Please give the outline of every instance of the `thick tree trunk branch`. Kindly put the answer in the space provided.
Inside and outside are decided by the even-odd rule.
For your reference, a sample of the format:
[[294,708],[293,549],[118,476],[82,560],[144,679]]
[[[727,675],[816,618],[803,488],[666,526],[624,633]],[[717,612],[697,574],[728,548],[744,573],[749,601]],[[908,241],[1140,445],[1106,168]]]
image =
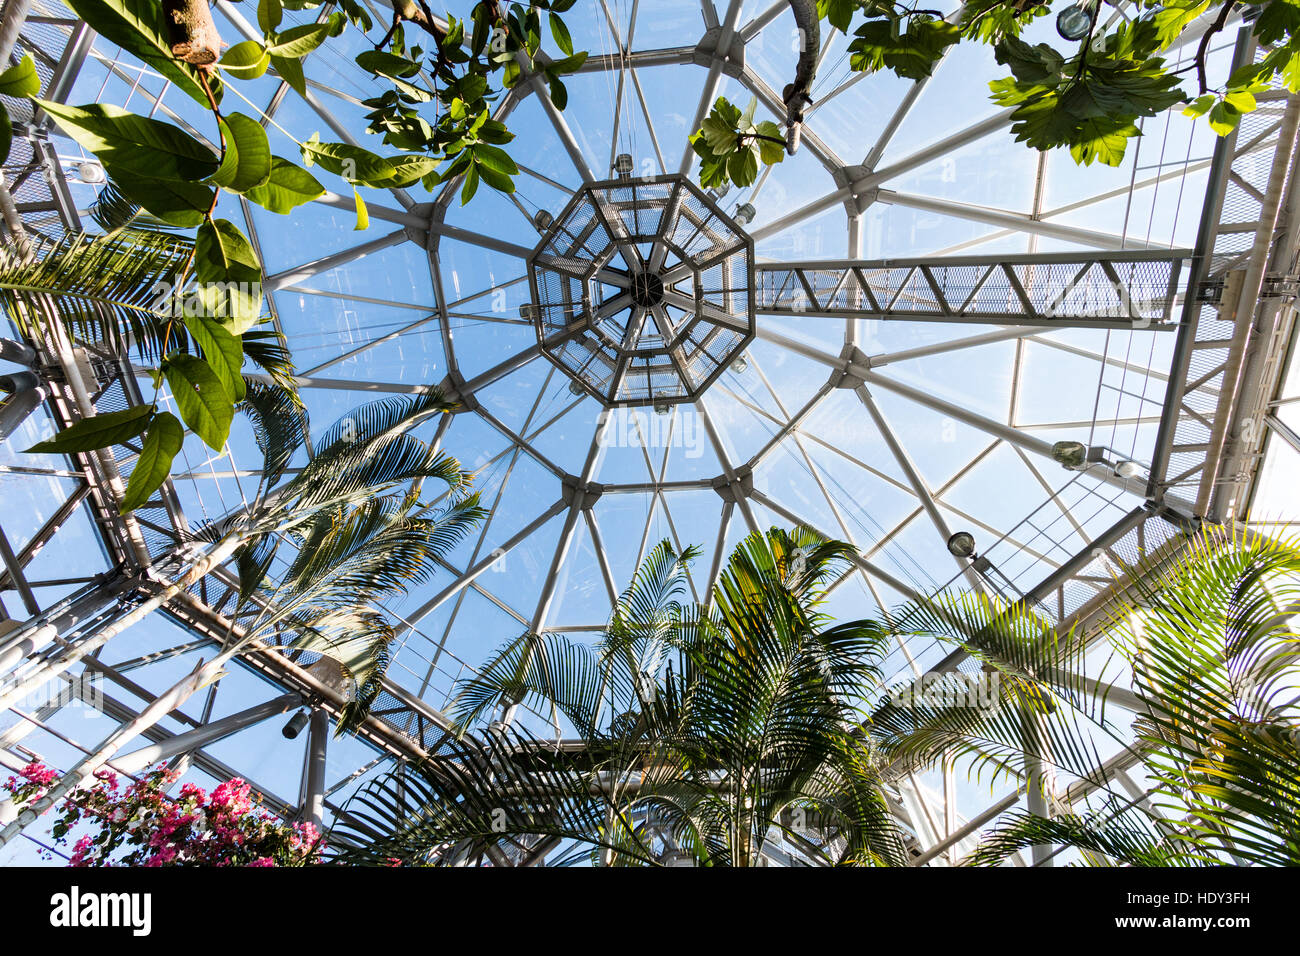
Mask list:
[[815,77],[820,51],[820,24],[815,0],[789,0],[800,36],[800,54],[794,80],[784,88],[782,98],[787,110],[787,135],[786,144],[787,152],[792,154],[799,148],[800,128],[806,107],[812,103],[810,92]]
[[182,60],[204,71],[211,71],[220,57],[222,44],[221,36],[212,17],[207,0],[162,0],[173,55]]

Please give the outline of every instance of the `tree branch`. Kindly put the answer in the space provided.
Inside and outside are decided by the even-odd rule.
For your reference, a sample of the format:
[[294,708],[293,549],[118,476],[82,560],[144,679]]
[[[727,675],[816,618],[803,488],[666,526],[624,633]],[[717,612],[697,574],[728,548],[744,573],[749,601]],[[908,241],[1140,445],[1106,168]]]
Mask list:
[[205,72],[211,72],[215,69],[223,43],[206,0],[163,0],[164,15],[171,45],[171,54]]

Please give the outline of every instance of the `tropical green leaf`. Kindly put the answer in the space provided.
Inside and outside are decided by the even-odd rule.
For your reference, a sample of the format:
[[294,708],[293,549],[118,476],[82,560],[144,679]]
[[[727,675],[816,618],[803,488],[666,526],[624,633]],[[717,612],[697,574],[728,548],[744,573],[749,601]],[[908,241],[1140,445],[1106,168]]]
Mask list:
[[122,411],[103,413],[82,419],[57,433],[51,438],[26,449],[26,453],[72,453],[112,447],[140,434],[147,428],[155,407],[151,405],[137,405]]
[[249,80],[258,78],[264,75],[271,62],[271,58],[265,47],[261,42],[249,39],[236,44],[226,51],[218,62],[221,68],[240,79]]
[[112,172],[113,184],[127,200],[143,208],[170,227],[181,229],[192,228],[202,224],[212,206],[217,191],[204,183],[155,179],[148,176],[138,176],[119,169]]
[[204,359],[220,381],[234,402],[239,402],[244,398],[246,390],[242,375],[243,353],[240,338],[229,331],[220,323],[212,319],[195,316],[185,316],[184,321],[186,329],[200,348]]
[[19,63],[9,67],[0,73],[0,94],[19,98],[34,97],[40,92],[42,83],[36,71],[35,63],[30,54],[24,54]]
[[215,451],[222,451],[229,434],[234,408],[232,397],[215,372],[203,359],[183,353],[176,353],[167,357],[162,364],[162,370],[182,418],[188,427]]
[[356,212],[356,224],[353,231],[363,231],[369,228],[369,220],[367,208],[358,190],[353,188]]
[[227,220],[219,219],[203,223],[199,228],[195,245],[194,267],[204,317],[218,320],[227,325],[233,335],[241,335],[259,320],[262,296],[261,283],[262,273],[255,253],[249,241],[238,228]]
[[141,453],[135,463],[119,511],[125,515],[141,507],[168,478],[174,458],[183,445],[184,431],[179,420],[169,412],[160,412],[150,423]]
[[233,192],[242,193],[266,184],[271,175],[272,159],[266,132],[260,124],[244,114],[236,112],[223,117],[221,123],[225,140],[226,153],[220,167],[211,177],[211,182]]
[[83,147],[97,156],[114,179],[121,173],[149,179],[177,180],[191,182],[206,178],[218,168],[217,158],[208,147],[174,125],[135,114],[109,104],[94,104],[78,107],[37,99],[36,104],[53,118],[64,131]]
[[325,190],[311,174],[285,159],[272,156],[271,172],[266,182],[245,192],[245,198],[276,214],[287,214],[298,206],[319,198],[324,194]]
[[307,94],[306,83],[301,61],[295,58],[282,56],[272,53],[269,57],[271,65],[278,75],[286,82],[301,96],[305,98]]

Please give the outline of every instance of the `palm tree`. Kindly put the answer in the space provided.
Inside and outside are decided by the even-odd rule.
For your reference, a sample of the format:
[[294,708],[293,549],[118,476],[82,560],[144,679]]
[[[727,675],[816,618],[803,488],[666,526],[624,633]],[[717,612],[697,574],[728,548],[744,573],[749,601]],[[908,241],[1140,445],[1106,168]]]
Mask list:
[[[1085,635],[1058,630],[1026,609],[972,596],[939,596],[912,606],[901,614],[901,628],[959,644],[1000,681],[997,709],[887,705],[872,717],[883,755],[906,766],[930,766],[949,751],[967,757],[974,770],[1007,774],[1033,792],[1043,790],[1052,769],[1095,789],[1091,809],[1067,807],[1051,813],[1048,793],[1038,812],[1011,813],[965,862],[992,865],[1025,848],[1082,852],[1085,862],[1115,861],[1130,865],[1300,865],[1300,661],[1294,617],[1300,593],[1300,540],[1273,538],[1240,524],[1202,529],[1177,556],[1149,557],[1119,583],[1121,595],[1104,627],[1108,640],[1133,674],[1131,694],[1084,677]],[[1108,736],[1144,771],[1152,789],[1138,800],[1116,788],[1097,747]],[[1115,698],[1123,697],[1125,710],[1116,715]]]
[[[590,856],[604,865],[655,865],[682,858],[713,866],[755,866],[785,836],[824,863],[898,863],[904,858],[902,841],[889,816],[870,742],[859,730],[860,704],[877,690],[885,632],[871,620],[834,624],[819,608],[828,582],[845,569],[851,549],[808,532],[775,530],[750,536],[732,553],[706,607],[681,603],[687,564],[696,552],[675,553],[666,541],[653,550],[617,603],[603,637],[594,649],[553,634],[527,634],[503,647],[476,677],[462,686],[453,711],[460,734],[450,734],[436,754],[372,782],[351,800],[332,834],[342,862],[371,863],[389,860],[447,863],[485,852],[498,861],[566,844],[561,863]],[[549,710],[576,730],[575,741],[546,741],[493,724],[483,735],[469,729],[500,707],[508,714],[521,704]],[[806,836],[797,822],[813,819],[838,834],[838,842]]]
[[[132,738],[148,729],[205,685],[219,679],[227,662],[256,645],[281,645],[320,652],[337,660],[356,684],[355,699],[344,714],[344,727],[359,723],[378,690],[394,629],[373,604],[428,579],[438,561],[484,514],[457,461],[409,433],[416,425],[452,408],[436,391],[364,404],[334,425],[317,441],[311,459],[292,479],[275,488],[292,453],[291,443],[306,431],[274,404],[284,395],[255,389],[250,400],[264,457],[263,476],[250,506],[198,530],[196,538],[212,545],[180,578],[127,615],[83,641],[61,657],[38,667],[0,698],[1,707],[61,672],[229,558],[235,559],[239,582],[238,608],[256,607],[240,635],[231,635],[220,653],[162,694],[136,718],[115,731],[0,834],[0,846],[49,806],[86,780]],[[420,504],[420,490],[429,478],[444,484],[452,496],[440,509]],[[277,577],[270,572],[277,557],[288,565]]]

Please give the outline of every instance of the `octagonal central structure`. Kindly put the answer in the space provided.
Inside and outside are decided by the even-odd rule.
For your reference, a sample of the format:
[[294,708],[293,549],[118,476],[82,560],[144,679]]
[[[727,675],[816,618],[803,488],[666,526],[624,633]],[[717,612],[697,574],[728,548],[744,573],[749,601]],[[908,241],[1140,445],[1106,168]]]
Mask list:
[[532,300],[530,312],[543,353],[586,391],[608,406],[665,405],[694,401],[746,348],[755,335],[753,240],[713,200],[683,176],[628,178],[583,185],[549,228],[527,263]]

